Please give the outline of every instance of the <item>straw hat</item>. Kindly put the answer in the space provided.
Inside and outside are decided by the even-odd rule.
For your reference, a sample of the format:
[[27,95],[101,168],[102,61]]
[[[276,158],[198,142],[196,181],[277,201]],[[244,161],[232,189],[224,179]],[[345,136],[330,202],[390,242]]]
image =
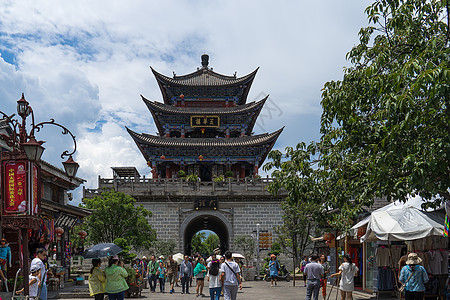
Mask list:
[[416,265],[421,263],[422,261],[422,259],[415,253],[410,253],[408,256],[407,261],[406,259],[406,264],[409,265]]

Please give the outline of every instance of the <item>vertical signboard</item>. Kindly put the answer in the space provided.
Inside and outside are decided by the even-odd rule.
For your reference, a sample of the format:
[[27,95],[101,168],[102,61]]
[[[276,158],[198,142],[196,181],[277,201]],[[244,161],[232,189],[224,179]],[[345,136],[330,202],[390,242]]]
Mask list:
[[27,201],[26,192],[26,161],[4,161],[4,176],[3,181],[5,199],[4,200],[4,212],[7,214],[23,214],[27,212],[28,205]]
[[38,176],[39,176],[38,172],[38,168],[36,164],[32,163],[32,188],[31,201],[31,205],[30,214],[33,215],[38,215],[39,213],[38,207],[39,207],[38,203],[39,199],[39,195]]

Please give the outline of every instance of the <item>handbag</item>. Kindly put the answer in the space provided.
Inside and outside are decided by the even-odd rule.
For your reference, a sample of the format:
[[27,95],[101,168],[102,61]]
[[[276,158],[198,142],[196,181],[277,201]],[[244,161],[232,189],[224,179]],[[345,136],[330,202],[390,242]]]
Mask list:
[[406,285],[407,283],[415,272],[417,270],[414,270],[409,276],[405,282],[406,283],[404,283],[400,286],[399,291],[401,293],[403,293]]

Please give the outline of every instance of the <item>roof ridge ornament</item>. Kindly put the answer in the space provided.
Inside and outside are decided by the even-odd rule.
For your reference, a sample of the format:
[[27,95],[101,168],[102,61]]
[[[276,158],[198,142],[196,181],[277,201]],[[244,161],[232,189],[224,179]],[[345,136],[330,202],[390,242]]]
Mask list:
[[209,55],[207,55],[206,53],[202,55],[201,58],[201,63],[203,68],[208,68],[209,60]]

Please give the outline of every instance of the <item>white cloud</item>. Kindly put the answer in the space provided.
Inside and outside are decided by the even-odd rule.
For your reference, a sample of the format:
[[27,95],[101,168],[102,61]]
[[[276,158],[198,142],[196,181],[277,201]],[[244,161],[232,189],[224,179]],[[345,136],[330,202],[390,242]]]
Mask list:
[[[140,93],[149,99],[161,101],[160,91],[149,69],[150,65],[165,75],[190,73],[200,65],[200,55],[205,52],[210,55],[210,65],[218,72],[242,76],[261,66],[248,99],[252,100],[262,93],[269,95],[283,113],[267,118],[263,125],[255,127],[255,133],[271,132],[287,125],[276,147],[291,145],[303,140],[307,141],[317,138],[320,113],[320,90],[326,81],[342,78],[342,67],[347,64],[345,55],[357,41],[357,32],[367,23],[363,11],[370,2],[357,0],[345,1],[228,1],[224,2],[200,0],[192,1],[82,1],[62,2],[54,0],[36,2],[28,1],[5,1],[0,12],[0,52],[7,63],[0,58],[0,109],[10,113],[15,112],[15,102],[23,91],[35,110],[39,122],[53,118],[71,129],[77,135],[78,149],[75,157],[81,166],[79,175],[87,179],[86,187],[96,187],[97,175],[111,176],[110,166],[136,166],[143,175],[148,173],[145,161],[123,126],[128,126],[134,131],[154,134],[155,127],[150,114],[140,98]],[[70,144],[51,131],[49,137],[42,130],[43,139],[49,140],[44,158],[59,166],[60,145],[70,148]],[[8,58],[8,54],[14,56],[14,66]]]

